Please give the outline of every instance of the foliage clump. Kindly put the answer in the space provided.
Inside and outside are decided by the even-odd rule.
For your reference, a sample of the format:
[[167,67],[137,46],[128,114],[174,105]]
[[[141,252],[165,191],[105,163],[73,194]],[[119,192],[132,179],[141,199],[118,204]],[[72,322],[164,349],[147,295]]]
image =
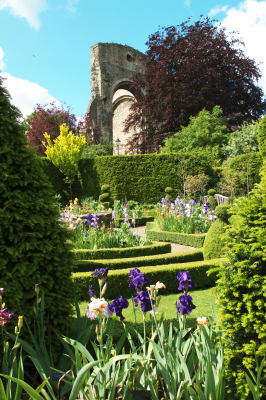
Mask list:
[[203,248],[203,252],[204,260],[216,259],[224,256],[226,251],[223,236],[229,223],[228,219],[230,215],[229,214],[230,205],[228,203],[224,203],[216,207],[215,212],[216,220],[212,222],[211,226],[206,235],[204,242]]
[[229,139],[227,144],[224,148],[224,153],[227,159],[226,164],[231,159],[239,155],[254,152],[259,152],[258,145],[258,128],[260,120],[256,120],[258,121],[245,122],[236,130],[235,130],[229,134]]
[[114,201],[111,197],[110,189],[110,185],[106,184],[101,186],[101,193],[99,197],[99,201],[103,204],[105,208],[108,208],[112,206],[114,202]]
[[210,209],[213,210],[215,209],[217,205],[217,201],[214,196],[216,194],[216,190],[214,189],[209,189],[208,193],[207,191],[208,197],[208,202],[210,205]]
[[[236,222],[228,229],[226,241],[227,245],[229,262],[222,267],[217,286],[219,295],[220,313],[220,322],[225,331],[226,348],[225,353],[228,362],[227,375],[232,385],[237,384],[239,393],[244,390],[243,381],[247,368],[254,369],[255,365],[255,356],[259,358],[266,356],[266,323],[265,319],[266,309],[265,295],[266,291],[266,276],[265,271],[266,263],[265,259],[266,247],[266,165],[264,164],[261,174],[262,180],[251,192],[249,198],[240,198],[236,201],[231,211]],[[261,383],[266,384],[265,380]]]
[[266,114],[261,120],[259,123],[258,128],[258,139],[259,149],[263,157],[265,157],[266,155]]
[[182,126],[180,130],[172,137],[165,140],[165,146],[161,148],[163,152],[170,153],[182,151],[186,151],[188,152],[192,151],[196,148],[203,148],[210,153],[214,154],[215,157],[222,157],[223,146],[227,143],[228,139],[227,135],[228,131],[226,124],[229,119],[223,116],[223,111],[220,106],[215,106],[211,112],[203,108],[196,117],[191,117],[188,126]]
[[1,144],[0,151],[0,271],[1,286],[5,289],[5,300],[12,311],[26,316],[29,323],[34,312],[32,306],[35,300],[34,286],[38,283],[41,292],[45,294],[46,310],[49,320],[50,328],[67,329],[68,317],[72,311],[72,303],[74,299],[74,292],[71,277],[74,267],[73,257],[70,251],[69,236],[68,231],[61,225],[57,208],[53,207],[54,201],[54,193],[41,167],[41,161],[28,146],[23,127],[19,124],[20,112],[10,104],[10,96],[3,87],[0,79],[0,140]]
[[65,175],[65,181],[68,183],[72,183],[74,179],[78,172],[78,163],[81,158],[84,149],[86,145],[86,141],[85,136],[81,135],[75,136],[68,128],[66,124],[62,124],[60,127],[60,135],[53,141],[48,133],[43,133],[46,140],[43,144],[46,149],[45,151],[47,158],[51,160],[54,165]]

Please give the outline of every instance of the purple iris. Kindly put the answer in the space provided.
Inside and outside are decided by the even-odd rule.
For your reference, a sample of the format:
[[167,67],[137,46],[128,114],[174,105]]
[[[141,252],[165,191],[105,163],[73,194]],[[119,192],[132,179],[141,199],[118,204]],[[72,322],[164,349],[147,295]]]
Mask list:
[[161,205],[162,205],[166,203],[166,199],[164,198],[162,198],[161,201],[160,201],[156,204]]
[[104,268],[95,269],[95,271],[91,274],[94,275],[99,276],[97,277],[101,279],[105,277],[106,279],[108,272],[109,268],[108,267]]
[[87,223],[93,227],[98,227],[98,225],[97,221],[98,221],[100,217],[98,215],[89,213],[86,216],[86,223]]
[[92,285],[89,285],[89,289],[88,292],[90,297],[94,297],[95,293],[94,289]]
[[195,206],[197,202],[196,199],[192,199],[188,202],[190,202],[191,206]]
[[116,313],[117,316],[121,318],[120,319],[121,321],[125,319],[125,318],[122,314],[122,310],[128,307],[129,303],[128,302],[124,297],[120,296],[119,297],[111,302],[108,306],[112,313]]
[[132,289],[139,290],[143,285],[148,283],[149,282],[149,278],[146,277],[139,269],[135,268],[136,269],[130,270],[130,276],[129,274],[130,282],[129,288]]
[[147,312],[152,310],[152,306],[151,299],[150,299],[148,291],[139,291],[134,298],[134,303],[136,308],[137,307],[140,301],[141,306],[141,310],[144,312]]
[[192,310],[196,308],[196,307],[192,302],[192,296],[186,294],[179,296],[179,301],[176,307],[177,307],[177,309],[181,315],[190,314],[191,314]]
[[183,290],[188,291],[186,290],[191,289],[195,287],[196,286],[193,282],[189,271],[180,271],[177,276],[177,278],[179,281],[179,285],[178,290]]

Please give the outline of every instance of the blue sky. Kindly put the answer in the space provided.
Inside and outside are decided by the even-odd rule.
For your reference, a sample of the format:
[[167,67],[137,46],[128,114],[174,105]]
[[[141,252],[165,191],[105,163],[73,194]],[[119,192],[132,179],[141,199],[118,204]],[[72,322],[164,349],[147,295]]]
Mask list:
[[149,35],[157,31],[159,26],[177,25],[192,17],[192,21],[197,21],[201,14],[218,20],[230,31],[239,31],[246,45],[245,54],[259,62],[265,62],[260,66],[263,76],[259,83],[266,94],[266,53],[265,49],[266,27],[266,0],[246,0],[242,2],[234,0],[160,0],[133,0],[129,1],[117,0],[110,1],[104,0],[93,1],[85,0],[0,0],[0,75],[6,78],[5,85],[9,91],[14,103],[25,116],[32,112],[37,103],[44,105],[54,100],[66,104],[78,118],[86,112],[90,96],[90,47],[98,42],[111,42],[129,45],[143,52],[147,51],[145,44]]

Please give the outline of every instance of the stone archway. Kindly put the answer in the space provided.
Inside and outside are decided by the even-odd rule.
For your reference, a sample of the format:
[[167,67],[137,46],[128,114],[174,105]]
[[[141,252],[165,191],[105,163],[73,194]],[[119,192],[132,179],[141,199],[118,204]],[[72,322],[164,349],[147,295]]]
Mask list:
[[[143,54],[129,46],[112,43],[98,43],[91,47],[91,97],[87,111],[91,116],[95,124],[100,127],[103,140],[114,141],[118,139],[123,143],[123,149],[127,139],[122,134],[123,119],[122,117],[129,110],[130,102],[134,101],[134,97],[128,88],[133,74],[137,68],[141,71]],[[129,92],[121,94],[123,90]]]

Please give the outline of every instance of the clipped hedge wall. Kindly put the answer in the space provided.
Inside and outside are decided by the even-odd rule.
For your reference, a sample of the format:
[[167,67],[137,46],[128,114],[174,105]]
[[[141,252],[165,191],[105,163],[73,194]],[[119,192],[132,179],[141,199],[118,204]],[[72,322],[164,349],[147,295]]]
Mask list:
[[[177,293],[178,282],[176,278],[177,273],[181,270],[185,270],[190,271],[193,280],[197,285],[197,289],[199,289],[213,286],[216,280],[216,274],[207,275],[207,271],[220,267],[221,263],[227,261],[227,259],[215,259],[217,260],[202,261],[186,263],[170,264],[165,266],[151,267],[146,267],[138,268],[150,279],[149,284],[154,284],[158,281],[162,282],[166,285],[165,294]],[[108,278],[108,291],[105,298],[113,299],[121,295],[129,299],[135,292],[128,288],[129,282],[129,278],[128,278],[130,269],[123,269],[121,270],[117,270],[109,271]],[[75,285],[77,300],[80,301],[85,301],[89,300],[88,291],[88,286],[92,284],[97,291],[98,285],[97,277],[91,275],[91,272],[79,273],[74,273],[72,277]]]
[[[185,170],[187,175],[194,175],[200,173],[205,173],[213,181],[215,174],[207,157],[199,157],[195,154],[185,153],[181,155],[165,154],[130,155],[108,156],[103,156],[90,159],[81,159],[79,165],[79,173],[75,181],[72,186],[73,197],[81,198],[88,197],[98,198],[100,193],[100,187],[106,184],[110,185],[111,198],[123,200],[133,200],[143,203],[157,203],[165,194],[165,187],[173,187],[175,193],[179,193],[183,192],[182,185],[182,171]],[[53,184],[56,193],[64,195],[65,185],[62,183],[63,177],[62,173],[60,182],[60,174],[55,175],[54,170],[48,166],[49,160],[45,160],[43,164],[46,173]]]
[[203,260],[203,254],[202,249],[198,250],[193,250],[175,253],[171,253],[167,254],[157,255],[142,257],[129,258],[108,260],[109,259],[97,260],[78,260],[77,265],[76,271],[92,271],[97,268],[110,267],[108,268],[112,270],[116,269],[129,268],[139,268],[145,266],[157,266],[165,264],[186,262],[197,261]]
[[155,255],[170,253],[171,251],[171,243],[154,243],[151,245],[143,246],[127,248],[123,248],[101,249],[93,250],[81,249],[73,250],[76,256],[76,259],[81,260],[89,260],[110,259],[139,257]]
[[[148,222],[153,222],[154,220],[154,216],[145,216],[147,217],[137,218],[135,220],[135,226],[137,227],[141,226],[145,226]],[[125,218],[116,218],[115,221],[115,226],[118,227],[124,222]],[[129,218],[130,221],[133,218]]]
[[168,242],[177,243],[183,245],[191,246],[196,248],[200,248],[203,247],[204,242],[206,235],[207,234],[189,234],[174,232],[172,232],[153,230],[154,226],[155,226],[154,223],[147,223],[146,231],[146,235],[148,240]]

